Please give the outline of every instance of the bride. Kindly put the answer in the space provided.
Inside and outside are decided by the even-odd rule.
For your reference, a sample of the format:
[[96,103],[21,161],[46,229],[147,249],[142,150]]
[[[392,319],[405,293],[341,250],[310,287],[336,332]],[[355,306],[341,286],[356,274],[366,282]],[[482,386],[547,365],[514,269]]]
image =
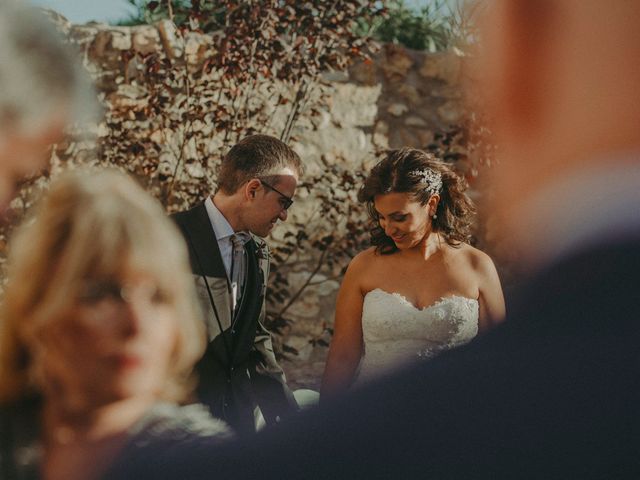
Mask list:
[[496,269],[488,255],[469,245],[471,218],[475,208],[464,192],[464,182],[446,164],[435,159],[433,155],[416,149],[405,148],[393,151],[374,167],[358,194],[359,201],[367,203],[373,226],[371,237],[373,246],[357,255],[349,265],[338,296],[333,337],[322,382],[321,395],[326,398],[344,391],[354,383],[360,384],[407,363],[430,358],[443,351],[465,343],[503,319],[505,313],[504,300]]

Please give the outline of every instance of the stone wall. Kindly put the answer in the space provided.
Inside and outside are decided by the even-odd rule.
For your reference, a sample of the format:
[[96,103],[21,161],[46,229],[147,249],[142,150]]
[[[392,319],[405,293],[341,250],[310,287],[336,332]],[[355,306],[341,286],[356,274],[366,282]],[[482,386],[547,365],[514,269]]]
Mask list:
[[[292,146],[303,158],[308,174],[317,174],[337,162],[347,162],[352,169],[366,169],[374,163],[376,150],[405,146],[424,147],[432,141],[434,132],[458,122],[463,114],[460,85],[462,78],[461,55],[454,51],[433,54],[411,51],[397,45],[384,45],[373,61],[356,65],[347,73],[326,73],[328,85],[323,87],[327,99],[316,116],[303,115],[294,128]],[[97,24],[70,25],[62,17],[56,17],[57,25],[82,49],[85,64],[95,79],[99,91],[109,108],[125,109],[132,108],[140,101],[139,66],[132,59],[131,52],[165,52],[170,58],[185,57],[190,64],[198,64],[207,46],[207,36],[189,33],[184,41],[178,39],[175,31],[168,21],[153,26],[115,27]],[[289,312],[295,321],[284,337],[284,341],[299,352],[283,363],[292,386],[318,387],[327,351],[326,343],[331,339],[325,328],[332,326],[336,293],[339,286],[339,279],[319,275]],[[291,286],[299,285],[308,279],[313,258],[305,258],[287,274]],[[291,212],[293,220],[310,218],[314,204],[314,198],[300,198]],[[275,232],[272,241],[277,242],[287,231],[286,223]],[[328,228],[319,222],[310,228]],[[352,194],[346,201],[355,201]]]

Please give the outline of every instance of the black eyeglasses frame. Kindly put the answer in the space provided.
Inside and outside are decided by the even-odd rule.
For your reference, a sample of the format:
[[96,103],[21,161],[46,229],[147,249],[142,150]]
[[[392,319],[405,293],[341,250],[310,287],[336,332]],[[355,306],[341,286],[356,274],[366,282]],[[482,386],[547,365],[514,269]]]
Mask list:
[[283,201],[281,204],[283,209],[287,210],[291,207],[294,202],[294,200],[290,197],[281,192],[274,187],[268,183],[261,179],[258,179],[264,186],[270,189],[278,194],[282,197]]

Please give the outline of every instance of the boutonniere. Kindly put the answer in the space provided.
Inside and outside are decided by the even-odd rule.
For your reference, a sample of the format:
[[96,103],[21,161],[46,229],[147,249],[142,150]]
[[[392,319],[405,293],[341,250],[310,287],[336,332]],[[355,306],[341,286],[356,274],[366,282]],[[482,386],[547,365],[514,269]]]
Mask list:
[[256,257],[259,261],[263,260],[267,260],[269,256],[268,253],[268,248],[266,244],[261,242],[256,242],[256,249],[255,251]]

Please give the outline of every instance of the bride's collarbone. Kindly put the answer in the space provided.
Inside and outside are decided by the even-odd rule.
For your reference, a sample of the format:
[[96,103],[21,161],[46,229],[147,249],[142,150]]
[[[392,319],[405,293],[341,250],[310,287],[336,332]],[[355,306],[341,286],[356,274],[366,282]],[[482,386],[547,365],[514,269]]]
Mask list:
[[463,297],[473,299],[477,298],[477,287],[468,276],[462,276],[443,271],[437,272],[425,272],[418,269],[416,272],[408,272],[401,269],[395,269],[375,275],[368,276],[364,291],[368,293],[377,290],[391,294],[396,294],[403,297],[412,304],[421,308],[432,305],[447,297]]
[[380,288],[388,291],[390,287],[394,291],[398,289],[405,291],[411,296],[412,291],[416,294],[426,291],[433,290],[439,290],[444,287],[449,289],[455,286],[455,282],[451,281],[456,277],[451,277],[446,271],[438,268],[434,268],[426,269],[420,266],[410,265],[405,268],[398,265],[392,268],[372,268],[362,275],[363,290],[368,291]]
[[413,294],[395,290],[376,287],[367,293],[376,294],[379,296],[395,298],[403,303],[411,306],[418,310],[424,310],[433,308],[446,302],[459,299],[468,300],[477,300],[472,296],[468,295],[463,292],[451,291],[444,291],[437,295],[425,295]]
[[410,259],[403,261],[392,262],[369,269],[368,276],[373,279],[387,280],[404,283],[417,282],[423,284],[431,278],[438,279],[436,283],[440,283],[444,280],[457,277],[456,269],[446,262],[440,261],[421,262]]
[[423,261],[416,261],[416,256],[393,254],[370,263],[365,270],[361,272],[361,288],[363,292],[369,292],[377,288],[387,292],[400,294],[409,299],[415,304],[428,304],[429,300],[437,301],[443,296],[463,296],[473,298],[477,296],[473,294],[477,289],[475,282],[475,276],[467,269],[465,264],[458,261],[448,253]]

